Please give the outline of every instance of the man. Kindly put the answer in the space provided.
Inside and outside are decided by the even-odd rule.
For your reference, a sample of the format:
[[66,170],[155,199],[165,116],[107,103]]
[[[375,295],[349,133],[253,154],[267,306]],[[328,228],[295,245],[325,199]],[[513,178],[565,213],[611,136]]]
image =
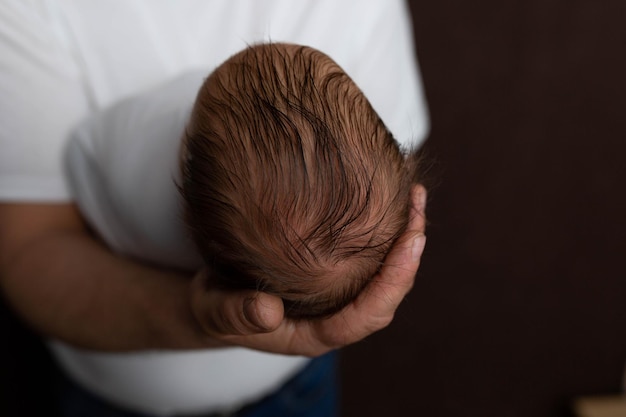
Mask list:
[[[281,299],[255,290],[232,293],[204,290],[200,271],[190,286],[188,274],[141,264],[116,255],[92,237],[79,216],[63,180],[60,153],[69,130],[88,113],[146,89],[193,67],[213,67],[246,43],[267,39],[296,42],[322,48],[350,73],[397,136],[422,138],[427,126],[412,52],[407,14],[401,2],[348,2],[316,1],[296,3],[284,1],[251,2],[230,0],[210,2],[112,2],[93,4],[62,2],[5,2],[0,9],[1,53],[3,66],[0,75],[0,105],[3,129],[0,139],[0,263],[3,291],[14,308],[39,332],[56,340],[50,346],[65,370],[88,389],[121,406],[157,415],[203,412],[237,408],[275,390],[307,363],[303,358],[268,355],[244,349],[205,350],[231,345],[282,354],[315,356],[360,339],[388,324],[404,294],[410,289],[424,243],[423,216],[416,215],[408,230],[385,260],[385,265],[361,297],[330,319],[311,322],[285,321]],[[206,395],[219,392],[221,375],[211,375],[212,366],[202,367],[208,357],[210,364],[237,361],[259,380],[246,389],[243,383],[212,397]],[[85,352],[70,345],[102,351],[178,350],[203,349],[190,352],[108,354]],[[414,210],[423,211],[424,193],[416,192]],[[282,369],[270,377],[250,369],[265,365],[265,370]]]

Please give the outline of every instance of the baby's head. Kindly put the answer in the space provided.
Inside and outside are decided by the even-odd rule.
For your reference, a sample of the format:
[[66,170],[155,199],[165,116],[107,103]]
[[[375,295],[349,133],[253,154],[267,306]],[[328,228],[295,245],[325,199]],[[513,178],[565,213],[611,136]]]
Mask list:
[[408,224],[409,194],[415,168],[402,153],[398,145],[358,87],[335,62],[319,51],[308,47],[286,44],[264,44],[250,47],[230,58],[212,73],[199,91],[184,138],[181,188],[185,203],[185,219],[197,246],[207,264],[211,284],[226,289],[257,289],[280,296],[284,300],[286,317],[315,318],[334,314],[354,299],[378,270],[392,244]]

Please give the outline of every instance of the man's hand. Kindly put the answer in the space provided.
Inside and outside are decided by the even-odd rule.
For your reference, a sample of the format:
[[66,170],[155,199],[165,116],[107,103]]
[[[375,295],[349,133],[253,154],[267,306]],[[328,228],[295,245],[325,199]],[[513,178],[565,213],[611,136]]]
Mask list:
[[281,298],[260,292],[248,291],[233,293],[205,289],[203,273],[197,274],[191,286],[191,300],[193,313],[205,332],[225,345],[237,345],[270,352],[297,355],[316,356],[337,348],[356,342],[385,327],[391,322],[398,306],[412,287],[425,243],[425,212],[426,190],[418,185],[412,189],[412,206],[409,225],[406,232],[398,240],[386,258],[382,269],[355,301],[330,318],[310,321],[295,321],[284,318],[284,308]]

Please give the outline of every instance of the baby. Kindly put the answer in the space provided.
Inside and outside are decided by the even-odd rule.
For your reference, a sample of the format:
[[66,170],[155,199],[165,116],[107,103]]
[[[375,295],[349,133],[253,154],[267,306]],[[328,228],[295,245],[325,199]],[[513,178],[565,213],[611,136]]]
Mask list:
[[353,300],[377,271],[395,239],[403,232],[408,222],[409,187],[419,180],[416,154],[403,155],[399,146],[357,86],[337,64],[318,50],[290,44],[264,44],[248,48],[229,59],[209,76],[199,92],[183,139],[181,191],[184,199],[185,219],[195,243],[208,266],[211,284],[227,289],[256,289],[280,296],[284,302],[286,316],[293,318],[315,318],[334,314]]
[[[174,85],[155,95],[116,105],[81,128],[89,140],[80,141],[81,129],[68,149],[70,177],[80,207],[96,229],[113,248],[134,255],[151,252],[152,260],[185,256],[184,246],[165,233],[173,222],[160,213],[170,205],[180,210],[181,197],[184,223],[207,270],[208,284],[223,289],[254,289],[278,295],[284,302],[286,316],[293,319],[314,319],[334,314],[355,299],[379,268],[391,246],[408,224],[410,186],[419,181],[417,152],[403,152],[359,88],[333,60],[318,50],[298,45],[274,43],[254,45],[226,60],[203,82],[189,115],[185,113],[184,126],[167,120],[179,107],[176,97],[188,94]],[[179,194],[172,193],[157,176],[166,173],[164,154],[178,165],[177,182]],[[160,252],[154,243],[162,237],[166,243]],[[136,229],[133,223],[146,221],[147,227]],[[154,138],[142,143],[141,135]]]

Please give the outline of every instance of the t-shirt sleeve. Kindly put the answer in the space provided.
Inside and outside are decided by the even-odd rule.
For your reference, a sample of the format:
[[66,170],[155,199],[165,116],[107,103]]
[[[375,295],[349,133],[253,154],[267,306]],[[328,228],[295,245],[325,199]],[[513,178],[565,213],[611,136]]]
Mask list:
[[9,0],[0,2],[0,201],[34,201],[43,202],[66,201],[71,198],[63,174],[62,151],[70,130],[88,111],[88,101],[84,92],[80,69],[69,45],[68,34],[63,31],[62,18],[50,2]]

